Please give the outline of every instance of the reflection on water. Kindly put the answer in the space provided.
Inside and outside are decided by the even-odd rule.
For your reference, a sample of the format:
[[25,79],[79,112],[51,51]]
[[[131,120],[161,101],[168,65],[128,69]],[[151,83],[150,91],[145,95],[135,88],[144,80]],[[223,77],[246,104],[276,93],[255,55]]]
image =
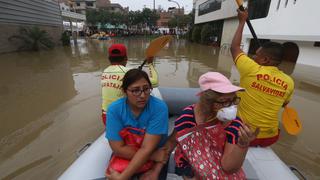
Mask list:
[[52,52],[41,52],[37,53],[25,53],[7,54],[1,56],[1,67],[0,74],[1,78],[0,83],[0,95],[1,99],[0,103],[1,121],[0,142],[1,150],[0,159],[4,158],[2,152],[6,151],[8,146],[24,141],[24,137],[42,128],[45,124],[50,123],[47,119],[42,122],[33,123],[34,120],[44,115],[46,112],[51,111],[63,102],[64,102],[72,98],[76,93],[74,86],[74,82],[70,68],[70,63],[65,60],[65,56],[61,55],[52,56]]
[[51,158],[53,157],[47,156],[49,157],[45,157],[35,161],[25,166],[18,169],[14,172],[10,174],[5,177],[3,177],[3,180],[10,180],[23,173],[30,169],[43,163],[44,162],[45,162]]
[[[61,47],[51,51],[15,53],[0,55],[0,119],[1,123],[0,140],[0,179],[6,178],[25,179],[41,179],[45,176],[49,179],[56,179],[72,162],[76,158],[75,152],[83,146],[86,142],[94,140],[103,130],[99,115],[100,111],[100,74],[109,64],[107,50],[112,41],[87,40],[79,40],[78,44],[70,47]],[[283,130],[280,141],[272,147],[282,160],[299,168],[313,180],[320,176],[320,147],[316,137],[320,135],[318,128],[320,123],[316,118],[320,113],[317,108],[320,104],[320,69],[315,67],[285,62],[280,68],[295,79],[295,94],[290,105],[298,110],[303,126],[303,132],[298,136],[290,136]],[[155,63],[159,76],[160,85],[174,87],[198,87],[197,81],[200,75],[208,71],[219,71],[229,78],[234,84],[239,84],[239,75],[232,62],[229,50],[189,43],[183,40],[174,40],[158,53]],[[115,39],[115,43],[124,43],[128,48],[128,67],[137,67],[143,62],[144,52],[150,41],[146,38],[127,38],[125,39]],[[44,160],[40,157],[51,157]]]

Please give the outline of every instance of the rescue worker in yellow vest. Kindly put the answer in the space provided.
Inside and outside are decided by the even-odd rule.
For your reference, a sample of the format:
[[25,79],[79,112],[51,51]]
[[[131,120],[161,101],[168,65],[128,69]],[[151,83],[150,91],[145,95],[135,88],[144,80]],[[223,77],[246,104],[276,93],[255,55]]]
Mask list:
[[[121,88],[123,78],[128,69],[126,66],[128,58],[127,57],[127,48],[122,44],[113,44],[108,48],[109,56],[109,60],[111,65],[106,68],[103,72],[101,77],[102,97],[102,120],[105,126],[106,122],[106,112],[110,104],[114,101],[124,96],[123,92]],[[153,87],[158,86],[158,75],[153,65],[153,57],[147,59],[147,62],[149,70],[149,77]]]
[[278,114],[282,107],[289,103],[292,97],[294,88],[294,82],[290,76],[279,70],[277,66],[280,64],[283,58],[283,47],[280,43],[272,42],[264,43],[256,52],[256,56],[253,60],[245,54],[240,48],[243,30],[246,20],[248,17],[248,11],[238,11],[239,24],[232,41],[231,48],[231,53],[240,75],[240,86],[246,89],[244,92],[239,92],[238,95],[241,99],[238,109],[237,116],[250,126],[253,130],[256,128],[260,128],[260,132],[255,140],[250,143],[251,146],[259,146],[263,147],[270,146],[278,140],[279,136],[279,125]]

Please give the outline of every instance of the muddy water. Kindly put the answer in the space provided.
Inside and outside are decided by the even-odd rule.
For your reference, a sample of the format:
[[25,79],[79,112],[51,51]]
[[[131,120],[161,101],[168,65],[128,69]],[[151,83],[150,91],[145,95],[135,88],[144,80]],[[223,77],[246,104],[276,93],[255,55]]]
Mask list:
[[[0,170],[0,179],[55,179],[76,159],[78,150],[88,142],[93,141],[104,131],[100,119],[100,99],[99,78],[102,70],[108,66],[106,49],[110,46],[110,42],[93,40],[88,41],[80,40],[77,46],[62,48],[57,48],[51,51],[14,53],[0,55]],[[281,68],[290,74],[295,80],[296,89],[291,105],[297,109],[303,124],[303,132],[298,136],[290,136],[283,130],[279,142],[272,147],[283,161],[298,168],[310,179],[320,179],[320,147],[318,138],[320,122],[316,119],[320,114],[319,110],[320,100],[320,68],[298,64],[284,63]],[[233,65],[228,50],[199,45],[181,41],[174,41],[159,53],[155,63],[159,74],[160,86],[179,87],[197,87],[197,78],[206,71],[220,71],[236,84],[240,83],[237,71]],[[116,42],[125,43],[129,48],[129,67],[136,67],[141,63],[144,56],[144,50],[148,45],[149,39],[133,38],[131,39],[116,39]]]

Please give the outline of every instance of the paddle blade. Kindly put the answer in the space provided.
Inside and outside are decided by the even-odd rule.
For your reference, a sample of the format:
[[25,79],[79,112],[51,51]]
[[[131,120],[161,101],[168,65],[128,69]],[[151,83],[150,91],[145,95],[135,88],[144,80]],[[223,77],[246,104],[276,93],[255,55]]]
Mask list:
[[302,127],[302,126],[299,116],[298,118],[298,114],[295,109],[291,108],[286,106],[282,114],[282,123],[285,129],[288,133],[292,135],[296,135],[301,131]]
[[237,3],[239,7],[243,5],[243,0],[236,0]]
[[171,41],[172,37],[171,35],[164,35],[166,36],[161,36],[151,41],[147,49],[146,50],[146,57],[152,57],[156,55],[167,43]]

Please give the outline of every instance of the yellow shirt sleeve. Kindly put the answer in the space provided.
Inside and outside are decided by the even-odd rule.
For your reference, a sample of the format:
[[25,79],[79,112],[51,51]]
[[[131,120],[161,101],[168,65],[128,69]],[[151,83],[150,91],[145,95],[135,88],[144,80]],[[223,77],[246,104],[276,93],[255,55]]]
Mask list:
[[148,63],[149,74],[149,78],[153,88],[157,87],[158,85],[158,74],[152,63]]

